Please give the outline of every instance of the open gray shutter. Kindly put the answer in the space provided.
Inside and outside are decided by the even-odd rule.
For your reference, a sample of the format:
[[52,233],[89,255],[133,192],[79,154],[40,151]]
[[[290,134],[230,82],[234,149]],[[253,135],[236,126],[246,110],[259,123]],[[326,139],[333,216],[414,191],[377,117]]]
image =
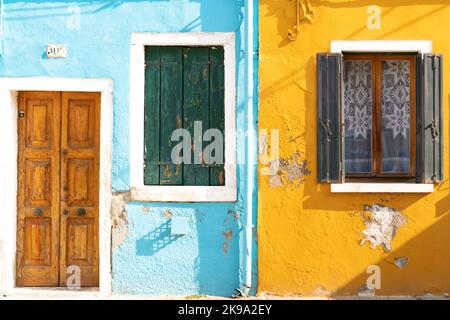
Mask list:
[[342,72],[343,63],[342,54],[321,53],[317,55],[317,99],[318,121],[317,125],[318,139],[317,151],[318,169],[318,181],[324,183],[339,183],[343,181],[343,157],[344,151],[342,130],[344,129],[343,123],[342,98],[343,97]]
[[442,55],[430,54],[424,54],[422,58],[418,58],[418,73],[417,86],[418,90],[417,109],[417,180],[421,183],[434,183],[443,181],[443,170],[442,117],[442,71],[443,67],[442,60]]

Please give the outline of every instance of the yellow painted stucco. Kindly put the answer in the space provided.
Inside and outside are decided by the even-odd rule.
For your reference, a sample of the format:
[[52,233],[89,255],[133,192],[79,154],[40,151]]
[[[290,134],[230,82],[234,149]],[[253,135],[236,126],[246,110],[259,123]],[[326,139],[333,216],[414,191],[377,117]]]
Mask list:
[[[259,129],[279,129],[280,147],[280,159],[285,166],[294,165],[280,170],[281,179],[269,182],[269,176],[262,174],[260,164],[258,216],[258,261],[259,267],[258,292],[283,295],[324,296],[356,295],[370,275],[366,271],[369,265],[378,265],[381,271],[381,289],[376,291],[376,295],[422,295],[427,293],[441,295],[450,293],[450,166],[448,150],[450,139],[450,113],[448,109],[450,97],[450,27],[450,0],[323,0],[311,0],[311,21],[302,19],[299,38],[293,42],[286,36],[295,29],[295,0],[260,0],[260,66],[259,70],[260,86]],[[316,53],[330,51],[330,40],[432,40],[433,52],[444,54],[444,183],[436,185],[433,194],[331,194],[329,185],[317,184],[316,133]],[[365,225],[362,217],[364,205],[370,205],[379,203],[399,211],[408,218],[406,224],[399,228],[392,242],[392,252],[385,252],[380,246],[373,250],[369,244],[360,245]],[[381,9],[381,29],[369,30],[366,25],[368,17],[367,10],[369,5],[378,5]],[[408,257],[408,263],[401,269],[394,263],[396,257]],[[289,169],[298,175],[290,176]]]

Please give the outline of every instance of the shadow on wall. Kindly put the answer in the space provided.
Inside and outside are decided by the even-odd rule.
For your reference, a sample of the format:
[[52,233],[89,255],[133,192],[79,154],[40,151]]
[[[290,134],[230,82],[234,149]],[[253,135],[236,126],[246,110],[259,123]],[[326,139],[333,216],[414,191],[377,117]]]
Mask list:
[[[197,293],[210,295],[231,296],[239,285],[239,251],[240,217],[232,208],[232,204],[216,204],[212,207],[204,204],[155,204],[150,207],[135,206],[138,208],[144,208],[145,213],[137,211],[137,215],[131,225],[139,223],[139,230],[146,230],[147,226],[152,226],[150,231],[144,235],[134,238],[130,233],[128,241],[132,241],[131,247],[135,247],[140,265],[137,269],[140,274],[145,271],[151,272],[155,269],[159,270],[163,264],[169,272],[158,274],[159,279],[152,279],[149,274],[149,284],[154,287],[161,283],[166,283],[166,288],[175,287],[179,290],[189,290],[189,294]],[[189,217],[189,229],[187,235],[179,236],[171,236],[171,218],[178,216]],[[196,289],[182,287],[183,283],[179,283],[180,279],[187,282],[194,283]],[[136,234],[138,231],[132,227],[129,232]],[[141,265],[144,260],[146,266],[142,269]],[[192,274],[194,278],[189,279]]]
[[[448,243],[450,243],[450,215],[446,215],[440,219],[433,225],[413,238],[398,249],[388,254],[376,264],[380,268],[381,282],[381,286],[380,290],[375,290],[375,294],[379,296],[395,295],[399,293],[422,295],[428,294],[441,295],[448,294],[447,290],[450,286],[450,256],[448,253]],[[371,295],[374,293],[366,290],[367,279],[373,274],[363,272],[357,276],[332,294],[333,297],[354,296],[360,294],[367,294]],[[416,287],[425,288],[423,292],[413,292]],[[448,204],[449,197],[445,198]]]
[[[105,0],[75,0],[71,1],[59,0],[32,0],[28,1],[18,0],[4,0],[5,5],[17,3],[22,3],[27,4],[31,3],[39,4],[39,6],[34,6],[14,7],[5,11],[6,14],[5,21],[40,19],[55,17],[71,16],[75,13],[72,9],[76,8],[80,10],[76,12],[82,15],[91,15],[108,10],[116,9],[127,3],[140,3],[150,5],[153,3],[165,3],[169,4],[178,2],[178,7],[180,5],[178,0],[116,0],[109,1]],[[237,30],[243,18],[242,9],[245,5],[244,0],[220,0],[216,1],[206,0],[188,0],[188,3],[199,3],[201,10],[200,15],[194,19],[181,29],[180,32],[199,31],[213,31],[217,32],[224,31],[230,31],[229,26],[235,24]],[[45,5],[46,1],[50,5]]]
[[[295,0],[260,0],[260,6],[266,7],[268,12],[267,17],[274,17],[277,21],[278,34],[282,36],[282,40],[277,44],[280,48],[292,43],[287,36],[295,27],[296,23],[295,4]],[[341,1],[319,0],[310,0],[312,10],[322,7],[334,9],[347,8],[362,8],[374,5],[387,9],[383,10],[383,17],[387,16],[395,9],[402,10],[402,7],[424,4],[424,0],[396,0],[394,7],[391,0],[382,0],[374,2],[373,0],[357,0]],[[443,5],[426,13],[421,17],[412,19],[411,21],[407,22],[388,32],[378,36],[372,39],[383,39],[393,33],[419,21],[423,18],[427,17],[444,9],[450,5],[450,0],[426,0],[426,5]],[[342,40],[353,39],[361,32],[367,29],[365,25],[354,31],[345,37],[342,37]],[[303,18],[300,25],[300,39],[303,26],[311,23]],[[279,5],[283,3],[286,5]]]
[[165,248],[177,240],[180,236],[171,235],[171,226],[170,221],[167,221],[141,238],[136,241],[136,254],[139,256],[151,256],[157,252]]

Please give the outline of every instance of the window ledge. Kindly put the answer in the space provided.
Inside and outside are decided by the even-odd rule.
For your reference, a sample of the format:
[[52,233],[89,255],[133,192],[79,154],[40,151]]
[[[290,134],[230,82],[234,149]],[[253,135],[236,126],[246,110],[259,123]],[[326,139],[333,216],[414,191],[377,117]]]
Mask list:
[[237,198],[237,192],[236,187],[228,186],[144,186],[140,187],[132,187],[130,196],[132,201],[147,202],[235,202]]
[[331,192],[334,193],[432,193],[434,190],[434,184],[426,184],[404,183],[344,183],[342,184],[331,184]]

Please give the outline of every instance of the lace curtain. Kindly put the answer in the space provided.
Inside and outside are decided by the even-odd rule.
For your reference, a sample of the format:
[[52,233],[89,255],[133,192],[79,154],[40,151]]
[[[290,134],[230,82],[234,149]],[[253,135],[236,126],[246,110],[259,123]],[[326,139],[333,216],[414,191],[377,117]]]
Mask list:
[[[386,60],[381,62],[381,138],[382,142],[381,149],[381,173],[405,173],[410,172],[410,65],[408,60]],[[345,134],[345,164],[347,173],[360,173],[365,174],[372,173],[373,153],[372,147],[373,139],[372,117],[373,103],[373,95],[372,72],[373,64],[371,60],[349,60],[345,62],[344,85],[344,112],[346,129]]]

